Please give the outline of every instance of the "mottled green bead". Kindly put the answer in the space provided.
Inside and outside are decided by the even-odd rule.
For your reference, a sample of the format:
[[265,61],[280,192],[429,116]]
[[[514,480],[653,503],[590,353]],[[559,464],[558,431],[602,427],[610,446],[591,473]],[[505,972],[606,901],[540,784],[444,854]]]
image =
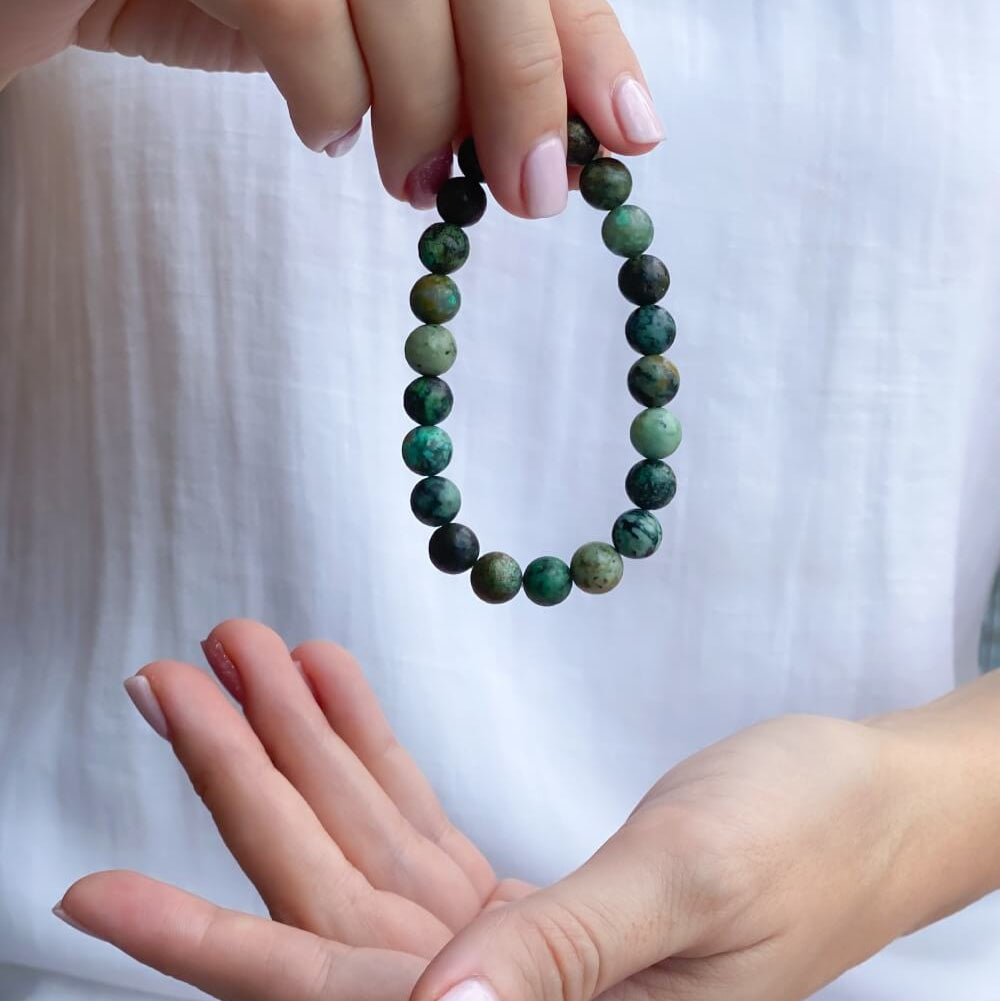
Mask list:
[[607,248],[619,257],[633,258],[644,253],[652,243],[654,235],[654,225],[652,220],[644,210],[634,205],[623,205],[610,211],[605,218],[602,227],[602,237]]
[[595,135],[583,119],[578,116],[571,116],[567,123],[567,164],[577,166],[582,166],[592,161],[598,155],[600,144]]
[[453,318],[459,311],[461,304],[461,297],[458,287],[448,276],[431,274],[420,277],[411,290],[410,299],[411,310],[423,322],[429,324],[441,324]]
[[562,560],[555,557],[541,557],[531,562],[524,571],[523,584],[525,594],[533,603],[543,606],[554,606],[565,600],[572,590],[572,575],[569,566]]
[[405,343],[404,352],[406,360],[410,367],[422,375],[437,376],[444,374],[453,366],[457,356],[457,347],[454,337],[447,328],[437,325],[423,325],[411,331]]
[[586,202],[593,207],[607,211],[614,209],[624,204],[631,194],[633,183],[631,174],[625,164],[615,158],[603,157],[589,163],[584,167],[580,177],[580,192]]
[[675,473],[670,466],[661,461],[653,459],[644,459],[634,465],[627,475],[625,487],[629,499],[640,509],[655,510],[666,506],[675,497],[677,485]]
[[648,305],[637,308],[630,316],[626,324],[626,338],[633,349],[644,355],[661,354],[668,350],[674,342],[676,334],[676,325],[672,315],[660,306]]
[[662,407],[674,399],[679,389],[680,377],[677,367],[661,355],[646,355],[634,363],[628,374],[627,381],[628,389],[635,400],[646,407]]
[[644,559],[654,554],[658,549],[662,540],[662,527],[658,519],[648,511],[638,509],[625,512],[616,521],[612,530],[612,538],[615,548],[622,556],[633,559]]
[[449,435],[441,428],[434,426],[421,426],[411,430],[404,439],[402,446],[402,454],[404,462],[411,471],[424,476],[433,476],[447,467],[452,457],[453,446]]
[[513,558],[506,554],[498,552],[492,552],[482,556],[473,566],[471,574],[471,585],[476,595],[485,602],[492,604],[501,604],[512,600],[521,589],[522,575],[519,565]]
[[633,421],[630,430],[630,440],[637,451],[647,459],[662,459],[672,454],[679,446],[682,436],[680,422],[673,414],[663,408],[652,408],[641,411]]
[[655,256],[645,254],[625,261],[619,272],[618,281],[620,291],[626,299],[636,305],[651,305],[663,298],[669,288],[670,276],[665,264]]
[[445,275],[460,269],[468,260],[470,249],[469,239],[460,226],[448,223],[434,223],[422,235],[418,243],[418,254],[423,265],[434,274]]
[[461,507],[461,494],[456,485],[448,479],[438,476],[432,476],[418,482],[411,493],[411,510],[420,522],[429,526],[442,526],[452,521],[457,515]]
[[623,563],[621,557],[613,547],[605,543],[591,542],[580,547],[573,556],[571,563],[571,573],[576,586],[587,593],[600,594],[610,591],[621,581],[623,573]]
[[451,412],[453,404],[453,394],[447,383],[436,377],[420,377],[409,384],[404,392],[403,403],[405,411],[416,423],[423,425],[435,425],[444,421]]

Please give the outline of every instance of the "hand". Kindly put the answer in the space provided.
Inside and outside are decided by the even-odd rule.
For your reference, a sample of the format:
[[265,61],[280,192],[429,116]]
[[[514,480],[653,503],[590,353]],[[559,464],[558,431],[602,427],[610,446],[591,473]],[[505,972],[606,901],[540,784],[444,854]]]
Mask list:
[[133,873],[111,872],[86,877],[69,890],[59,906],[71,923],[116,945],[143,962],[228,1001],[331,1001],[404,1001],[428,960],[480,911],[526,895],[532,888],[515,881],[498,882],[485,858],[449,822],[425,778],[394,737],[355,661],[331,643],[305,643],[291,653],[272,631],[251,622],[229,622],[215,629],[205,645],[211,664],[244,707],[244,718],[206,674],[187,664],[160,662],[146,668],[127,685],[142,714],[167,738],[215,820],[223,839],[260,893],[274,921],[226,911],[182,891]]
[[452,142],[470,122],[484,171],[497,201],[514,214],[533,217],[557,214],[566,201],[566,169],[557,144],[565,139],[567,100],[587,120],[606,148],[624,154],[644,153],[664,137],[637,62],[606,0],[409,0],[236,0],[0,0],[0,86],[18,71],[73,45],[143,57],[155,62],[213,70],[267,70],[287,100],[295,129],[307,147],[339,156],[353,145],[362,118],[372,105],[375,143],[383,182],[390,194],[427,208],[450,169]]

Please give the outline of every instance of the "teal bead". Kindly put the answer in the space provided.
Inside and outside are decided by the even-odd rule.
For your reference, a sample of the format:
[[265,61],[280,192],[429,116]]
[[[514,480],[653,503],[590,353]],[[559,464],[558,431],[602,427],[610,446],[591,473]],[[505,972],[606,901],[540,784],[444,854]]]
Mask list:
[[456,485],[448,479],[438,476],[432,476],[418,482],[411,493],[411,510],[420,522],[429,526],[440,526],[450,523],[457,515],[461,507],[461,494]]
[[437,325],[423,325],[413,330],[408,336],[404,346],[405,359],[412,369],[423,375],[434,376],[442,375],[451,368],[457,358],[457,347],[454,337],[447,328]]
[[676,451],[680,444],[682,435],[680,422],[673,414],[663,408],[652,408],[641,411],[633,421],[630,430],[630,439],[637,452],[649,459],[662,459]]
[[498,552],[491,552],[484,555],[478,559],[471,571],[471,585],[475,594],[482,600],[490,604],[501,604],[511,600],[521,591],[522,575],[518,562],[508,555]]
[[654,225],[648,214],[639,207],[632,205],[623,205],[610,211],[606,217],[602,226],[602,237],[607,248],[620,257],[632,258],[644,254],[651,244],[654,236]]
[[662,354],[673,345],[676,335],[676,325],[672,315],[660,306],[648,305],[637,308],[630,316],[626,324],[626,337],[631,347],[642,355]]
[[648,511],[636,509],[623,513],[616,521],[612,530],[612,539],[615,548],[622,556],[633,559],[644,559],[654,554],[658,549],[662,540],[662,527],[658,519]]
[[436,426],[421,426],[411,430],[404,439],[402,447],[402,454],[404,462],[411,471],[424,476],[433,476],[447,467],[451,460],[453,448],[451,439],[447,432]]
[[553,557],[541,557],[531,562],[524,571],[523,584],[525,594],[533,603],[543,606],[554,606],[565,600],[572,590],[572,575],[569,567],[563,560]]
[[678,393],[680,377],[677,367],[661,355],[648,355],[636,361],[628,373],[627,382],[630,393],[637,402],[647,407],[661,407],[672,401]]
[[411,290],[410,303],[412,311],[424,324],[440,324],[451,320],[459,311],[461,304],[461,297],[458,287],[448,276],[432,274],[420,277]]
[[625,203],[631,194],[633,183],[631,173],[621,161],[608,157],[602,157],[586,165],[582,170],[579,183],[581,194],[586,202],[593,207],[607,211],[617,208]]
[[655,510],[667,506],[675,496],[677,486],[675,473],[670,466],[663,462],[653,459],[644,459],[633,466],[626,478],[625,489],[630,500],[640,509]]
[[447,275],[461,268],[468,260],[470,249],[469,239],[460,226],[447,223],[437,223],[430,226],[422,235],[418,244],[418,253],[421,261],[430,272],[440,275]]
[[449,416],[453,405],[453,394],[447,383],[436,377],[420,377],[408,385],[404,393],[403,402],[406,413],[417,423],[423,425],[435,425],[441,423]]
[[587,593],[601,594],[611,591],[621,581],[623,573],[623,563],[620,555],[613,547],[605,543],[591,542],[580,547],[573,556],[571,563],[571,573],[576,586]]

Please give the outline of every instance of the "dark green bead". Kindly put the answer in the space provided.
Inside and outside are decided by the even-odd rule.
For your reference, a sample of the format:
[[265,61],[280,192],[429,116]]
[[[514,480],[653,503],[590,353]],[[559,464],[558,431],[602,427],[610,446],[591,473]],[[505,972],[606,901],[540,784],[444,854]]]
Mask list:
[[663,262],[655,256],[645,254],[625,261],[619,272],[618,282],[620,291],[626,299],[637,305],[651,305],[663,298],[669,288],[670,282],[669,272]]
[[441,428],[434,426],[421,426],[411,430],[404,439],[402,446],[402,454],[404,462],[411,471],[424,476],[432,476],[446,468],[451,461],[453,448],[450,436]]
[[520,591],[522,580],[521,570],[517,562],[506,553],[492,552],[481,557],[472,568],[471,577],[471,585],[476,595],[485,602],[492,604],[501,604],[512,600]]
[[653,305],[646,305],[638,308],[630,315],[626,324],[626,335],[628,342],[633,349],[643,355],[660,354],[668,350],[674,342],[676,334],[676,324],[671,314],[661,307]]
[[436,377],[420,377],[408,385],[404,393],[403,402],[405,412],[417,423],[423,425],[436,425],[444,421],[450,414],[453,404],[453,394],[447,383]]
[[461,496],[457,486],[448,479],[438,476],[432,476],[418,482],[411,493],[411,509],[419,521],[428,526],[442,526],[452,521],[457,515],[461,506]]
[[425,324],[415,329],[409,334],[404,347],[405,358],[410,367],[422,375],[438,376],[448,371],[454,363],[457,356],[457,347],[454,337],[448,329],[442,326]]
[[613,547],[605,543],[591,542],[580,547],[573,556],[571,563],[571,573],[576,586],[587,593],[602,594],[612,590],[621,581],[623,573],[623,565],[621,557]]
[[473,138],[469,136],[461,143],[458,153],[458,160],[459,168],[465,176],[481,184],[485,178],[479,162]]
[[441,324],[453,318],[459,311],[461,304],[461,297],[458,287],[451,278],[443,275],[430,274],[422,277],[415,283],[410,295],[410,307],[419,320],[427,324]]
[[639,413],[633,421],[630,430],[630,440],[637,451],[647,459],[662,459],[672,454],[679,446],[682,436],[680,421],[672,414],[663,408],[650,408]]
[[628,373],[627,382],[630,393],[637,402],[647,407],[661,407],[672,401],[678,392],[680,379],[678,370],[672,362],[657,354],[645,356],[635,362]]
[[654,235],[654,225],[648,214],[642,209],[633,205],[623,205],[608,212],[602,226],[602,237],[607,248],[618,256],[630,258],[643,254],[651,245]]
[[625,487],[629,499],[640,509],[655,510],[666,506],[675,497],[677,485],[675,473],[670,466],[660,460],[644,459],[634,465],[627,475]]
[[567,164],[574,166],[582,166],[590,162],[597,156],[600,146],[599,142],[587,124],[578,116],[571,116],[567,124]]
[[622,514],[615,522],[612,532],[612,538],[615,548],[622,556],[633,559],[647,558],[656,552],[662,542],[662,527],[658,519],[647,510],[632,510]]
[[432,535],[429,542],[429,554],[432,564],[440,571],[450,574],[458,574],[466,572],[474,565],[480,554],[480,544],[474,532],[465,526],[454,522],[437,529]]
[[593,207],[607,211],[614,209],[624,204],[631,194],[633,183],[631,173],[621,161],[608,157],[602,157],[587,164],[582,171],[580,179],[580,192],[586,202]]
[[467,177],[453,177],[446,181],[438,192],[436,204],[439,214],[444,221],[461,227],[471,226],[480,220],[485,212],[487,205],[486,193],[481,184]]
[[434,223],[422,235],[418,244],[418,254],[423,265],[432,273],[442,275],[451,273],[461,268],[467,261],[470,249],[468,237],[460,226],[448,223]]
[[569,567],[563,560],[553,557],[541,557],[531,562],[524,571],[523,584],[525,594],[533,603],[543,606],[554,606],[565,600],[572,590],[572,575]]

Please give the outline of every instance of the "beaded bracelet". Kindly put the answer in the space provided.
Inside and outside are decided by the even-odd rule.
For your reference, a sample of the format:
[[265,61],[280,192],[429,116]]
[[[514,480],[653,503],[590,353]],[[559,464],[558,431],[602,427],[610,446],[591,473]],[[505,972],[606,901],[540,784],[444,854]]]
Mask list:
[[589,128],[578,116],[568,122],[568,164],[583,167],[579,190],[589,205],[606,212],[601,233],[608,250],[627,259],[619,271],[618,284],[622,295],[637,307],[625,323],[627,343],[642,356],[630,369],[626,382],[632,397],[645,408],[631,422],[630,440],[643,459],[629,470],[624,489],[635,507],[619,516],[612,527],[612,544],[590,541],[576,551],[569,564],[551,555],[533,560],[522,573],[516,560],[502,551],[480,555],[480,544],[473,530],[454,521],[462,503],[458,487],[440,474],[449,464],[453,448],[450,436],[439,426],[451,413],[453,398],[449,385],[440,378],[456,361],[457,347],[452,333],[443,325],[455,317],[462,303],[459,289],[449,275],[465,265],[471,248],[465,229],[482,219],[487,203],[484,180],[471,137],[463,142],[457,155],[463,176],[449,179],[438,194],[437,207],[443,221],[430,226],[420,237],[417,252],[428,273],[415,282],[410,297],[411,309],[423,325],[412,331],[405,342],[405,360],[420,375],[404,390],[403,409],[418,424],[404,437],[402,456],[409,469],[423,477],[411,492],[411,509],[420,522],[436,528],[428,545],[433,566],[450,575],[471,571],[471,585],[478,598],[496,605],[513,599],[523,587],[530,601],[547,607],[565,601],[573,587],[596,595],[616,588],[623,575],[623,557],[642,559],[656,552],[662,540],[662,526],[652,511],[667,506],[676,494],[676,477],[665,461],[681,444],[679,419],[664,408],[679,392],[679,372],[663,355],[675,340],[676,326],[671,314],[657,305],[669,288],[671,278],[663,261],[645,253],[653,241],[654,225],[643,209],[626,203],[632,191],[632,176],[623,162],[607,157],[596,159],[600,145]]

